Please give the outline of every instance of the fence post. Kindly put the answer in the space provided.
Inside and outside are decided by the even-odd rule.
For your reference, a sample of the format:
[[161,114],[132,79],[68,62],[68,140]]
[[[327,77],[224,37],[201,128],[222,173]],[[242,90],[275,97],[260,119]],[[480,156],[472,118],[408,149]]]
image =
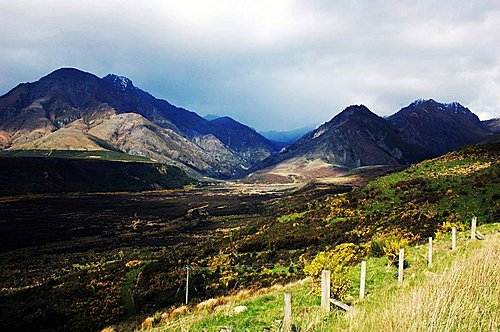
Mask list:
[[472,240],[476,239],[476,228],[477,218],[475,216],[472,218],[471,229],[471,238]]
[[189,296],[189,273],[190,269],[189,265],[187,266],[186,267],[186,290],[185,299],[185,303],[188,304]]
[[433,257],[433,238],[431,237],[429,237],[429,243],[428,260],[428,266],[431,267],[433,263],[432,261]]
[[331,276],[331,271],[327,270],[323,270],[322,272],[321,287],[321,307],[323,311],[330,311],[330,292],[331,284],[330,280]]
[[292,330],[292,311],[291,307],[292,295],[290,292],[285,292],[284,295],[284,310],[283,331],[286,332],[291,332]]
[[452,229],[452,250],[456,250],[456,229],[454,226]]
[[364,299],[365,293],[365,288],[366,270],[366,261],[362,261],[361,264],[361,268],[360,283],[359,299]]
[[404,258],[404,250],[405,249],[401,248],[399,253],[398,276],[398,281],[400,284],[403,280],[403,276]]

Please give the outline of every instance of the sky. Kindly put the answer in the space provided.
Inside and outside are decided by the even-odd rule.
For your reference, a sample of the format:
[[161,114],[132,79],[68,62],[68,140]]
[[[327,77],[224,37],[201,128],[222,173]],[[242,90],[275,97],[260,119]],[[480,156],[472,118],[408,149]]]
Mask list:
[[157,97],[201,114],[228,115],[259,130],[288,130],[327,121],[349,105],[363,104],[381,116],[390,115],[419,98],[431,98],[443,102],[457,101],[468,107],[482,119],[500,117],[500,1],[444,0],[439,1],[317,0],[304,1],[260,0],[243,1],[179,0],[138,1],[92,0],[69,1],[65,0],[0,1],[0,96],[21,82],[32,82],[60,67],[73,67],[102,76],[112,73],[129,77],[135,85]]

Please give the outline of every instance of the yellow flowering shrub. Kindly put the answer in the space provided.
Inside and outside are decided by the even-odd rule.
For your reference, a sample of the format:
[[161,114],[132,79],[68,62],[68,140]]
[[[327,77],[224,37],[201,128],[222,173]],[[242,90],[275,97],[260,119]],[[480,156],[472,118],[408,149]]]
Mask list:
[[[418,238],[410,233],[404,233],[400,230],[394,230],[387,233],[378,234],[373,237],[370,244],[371,250],[371,254],[376,257],[387,256],[389,261],[389,265],[395,264],[399,258],[399,253],[400,249],[407,247],[409,243],[414,241]],[[407,253],[405,251],[405,257],[407,257]]]
[[321,275],[323,270],[331,270],[331,294],[332,296],[341,300],[346,296],[350,288],[350,281],[346,276],[346,272],[347,266],[360,259],[363,254],[363,250],[358,246],[351,243],[345,243],[337,246],[333,250],[319,252],[310,262],[302,258],[304,265],[304,273],[309,276],[314,280],[314,290],[319,293]]

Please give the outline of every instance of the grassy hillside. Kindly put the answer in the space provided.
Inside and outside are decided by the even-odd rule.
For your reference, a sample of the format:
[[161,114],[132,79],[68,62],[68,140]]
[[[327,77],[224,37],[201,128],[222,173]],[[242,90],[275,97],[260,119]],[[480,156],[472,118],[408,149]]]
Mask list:
[[[178,188],[195,182],[177,167],[147,162],[142,159],[124,154],[120,154],[106,151],[97,154],[93,152],[77,152],[67,153],[63,151],[53,153],[58,157],[52,156],[48,158],[28,156],[24,153],[18,153],[8,156],[0,155],[0,195],[13,195],[29,193],[78,192],[134,191],[158,189],[171,189]],[[128,162],[123,163],[124,157]]]
[[[407,247],[408,255],[405,281],[400,286],[394,276],[397,267],[387,265],[387,259],[367,257],[367,295],[363,301],[354,300],[355,311],[347,314],[338,310],[326,313],[320,311],[320,296],[311,292],[312,282],[310,278],[297,283],[256,291],[239,292],[236,296],[209,300],[191,308],[183,307],[167,312],[159,313],[143,322],[143,331],[211,331],[218,332],[225,328],[234,331],[279,331],[283,317],[284,292],[292,292],[292,314],[295,331],[427,331],[431,329],[435,331],[497,331],[500,326],[500,309],[497,295],[500,291],[500,267],[496,262],[500,249],[500,223],[479,227],[480,231],[486,235],[486,241],[470,241],[468,232],[458,233],[458,250],[450,251],[450,234],[441,237],[434,242],[434,263],[431,268],[426,265],[427,246]],[[359,264],[349,268],[348,275],[353,287],[349,293],[352,298],[358,298]],[[240,313],[235,312],[237,306],[244,306],[248,309]]]
[[471,146],[435,159],[422,162],[403,171],[385,176],[347,193],[328,197],[313,201],[290,198],[279,211],[277,218],[259,226],[256,232],[237,240],[235,246],[239,252],[246,252],[273,249],[274,251],[285,250],[296,260],[305,251],[311,255],[318,251],[333,247],[342,243],[353,243],[360,246],[367,245],[375,238],[386,236],[401,239],[410,243],[417,243],[437,233],[446,231],[455,226],[463,230],[473,215],[478,217],[478,223],[489,223],[500,219],[500,169],[499,160],[500,144]]

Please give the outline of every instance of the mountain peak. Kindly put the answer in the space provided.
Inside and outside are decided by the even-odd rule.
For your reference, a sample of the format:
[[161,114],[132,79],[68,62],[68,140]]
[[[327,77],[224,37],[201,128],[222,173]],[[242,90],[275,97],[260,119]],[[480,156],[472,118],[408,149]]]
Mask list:
[[427,151],[426,158],[434,157],[456,149],[464,145],[471,144],[475,144],[487,138],[490,134],[481,123],[478,117],[467,108],[457,102],[443,103],[430,99],[426,100],[420,99],[415,101],[387,119],[401,134],[402,138],[410,144],[419,146]]
[[417,99],[410,104],[409,107],[418,107],[425,104],[434,103],[438,103],[433,99],[428,99],[421,98]]
[[442,103],[434,100],[435,99],[417,99],[408,106],[404,108],[410,110],[421,109],[426,112],[431,111],[446,111],[449,113],[459,114],[463,114],[467,115],[473,113],[469,109],[462,105],[458,102]]
[[133,84],[132,80],[124,76],[120,76],[115,74],[109,74],[104,77],[103,78],[104,81],[108,82],[124,91],[128,89],[134,89],[135,87]]
[[372,118],[374,117],[379,118],[379,116],[372,112],[364,105],[360,104],[361,105],[351,105],[346,108],[341,112],[334,117],[329,123],[335,124],[351,119],[361,119]]
[[373,114],[367,107],[361,104],[359,105],[351,105],[344,109],[341,113],[354,114]]
[[63,79],[64,80],[70,79],[71,80],[80,80],[84,79],[88,77],[96,77],[92,74],[75,68],[68,67],[66,68],[60,68],[50,73],[41,79],[54,79],[59,80]]
[[228,116],[222,116],[215,119],[211,120],[210,119],[210,123],[218,125],[222,125],[229,128],[236,129],[250,129],[255,132],[256,132],[256,130],[250,127],[239,122]]

